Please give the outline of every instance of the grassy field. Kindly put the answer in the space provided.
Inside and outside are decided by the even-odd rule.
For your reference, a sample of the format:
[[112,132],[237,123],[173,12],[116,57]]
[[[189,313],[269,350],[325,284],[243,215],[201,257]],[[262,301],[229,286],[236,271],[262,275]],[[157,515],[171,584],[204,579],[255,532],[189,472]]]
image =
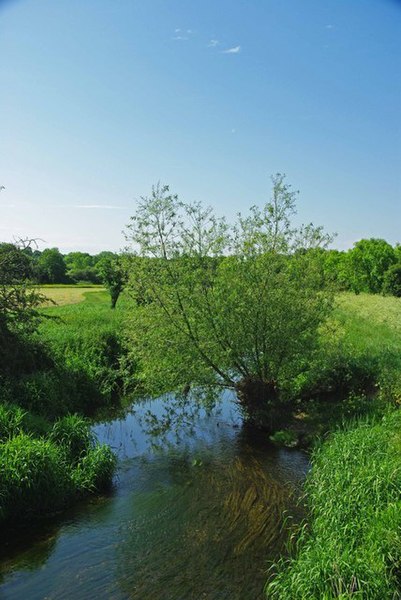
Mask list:
[[344,327],[349,342],[358,347],[370,350],[385,348],[394,348],[398,351],[401,347],[401,298],[385,297],[378,295],[343,293],[338,296],[338,305],[334,315]]
[[44,305],[48,306],[52,306],[54,302],[56,305],[61,306],[79,303],[84,301],[88,295],[93,293],[98,294],[105,291],[102,286],[92,286],[70,285],[49,285],[47,286],[42,286],[38,289],[50,300]]

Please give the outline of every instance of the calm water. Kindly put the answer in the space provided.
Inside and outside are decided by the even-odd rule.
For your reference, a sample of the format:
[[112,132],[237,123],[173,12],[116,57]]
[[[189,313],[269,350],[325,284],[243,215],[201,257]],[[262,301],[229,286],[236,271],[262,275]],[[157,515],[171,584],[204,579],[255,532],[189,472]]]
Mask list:
[[295,505],[308,465],[306,456],[298,451],[276,449],[266,444],[265,437],[244,430],[231,398],[228,394],[223,400],[219,411],[211,415],[199,414],[192,431],[183,426],[163,439],[147,435],[144,430],[144,415],[149,408],[158,415],[163,409],[161,401],[155,401],[139,408],[124,418],[96,425],[95,430],[100,440],[108,443],[118,452],[119,464],[113,491],[106,497],[85,502],[27,537],[2,544],[0,566],[0,599],[71,599],[200,600],[255,600],[262,598],[268,562],[282,551],[286,533],[282,526],[285,512],[296,520],[301,517]]

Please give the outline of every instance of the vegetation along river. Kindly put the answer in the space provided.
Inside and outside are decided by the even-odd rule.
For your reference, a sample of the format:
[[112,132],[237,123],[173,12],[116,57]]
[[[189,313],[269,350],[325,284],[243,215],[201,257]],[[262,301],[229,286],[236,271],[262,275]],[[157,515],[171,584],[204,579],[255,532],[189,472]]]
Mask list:
[[283,526],[285,514],[298,521],[301,516],[297,502],[308,465],[307,456],[298,450],[279,449],[267,444],[265,436],[244,429],[231,397],[227,392],[218,409],[211,414],[199,413],[191,430],[185,425],[162,437],[150,436],[145,423],[147,410],[160,415],[164,409],[161,399],[141,405],[124,417],[104,422],[93,427],[100,441],[110,444],[117,453],[119,460],[114,486],[109,495],[87,501],[33,531],[23,532],[1,548],[0,600],[23,599],[99,599],[176,600],[205,599],[256,600],[262,597],[269,561],[283,552],[288,533]]

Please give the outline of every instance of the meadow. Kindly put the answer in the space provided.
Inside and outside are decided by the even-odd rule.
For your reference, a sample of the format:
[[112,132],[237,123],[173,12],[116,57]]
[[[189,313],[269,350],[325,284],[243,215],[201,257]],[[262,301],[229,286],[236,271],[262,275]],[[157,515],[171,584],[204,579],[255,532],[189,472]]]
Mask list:
[[50,307],[54,305],[61,306],[79,303],[84,301],[89,293],[94,293],[98,294],[105,291],[102,286],[84,284],[86,285],[74,284],[76,285],[60,284],[53,285],[46,285],[38,286],[39,291],[45,295],[49,300],[44,305]]
[[[401,525],[401,480],[399,475],[400,419],[397,409],[401,400],[401,299],[376,295],[340,293],[330,322],[323,328],[321,347],[308,375],[294,384],[294,392],[299,394],[298,411],[311,434],[307,442],[314,447],[311,456],[312,468],[305,487],[305,500],[309,510],[308,522],[292,535],[291,558],[272,565],[267,597],[274,599],[300,599],[365,598],[369,600],[397,598],[401,558],[398,530]],[[49,287],[44,292],[59,304],[43,307],[44,318],[36,335],[36,342],[51,356],[51,363],[24,375],[13,389],[17,406],[10,400],[0,414],[0,460],[3,473],[0,518],[4,523],[15,524],[18,515],[43,516],[67,506],[78,497],[101,490],[111,481],[115,460],[109,450],[96,444],[84,415],[95,415],[101,408],[116,406],[135,384],[135,368],[127,364],[123,339],[124,321],[132,307],[128,298],[122,296],[115,310],[110,310],[108,293],[98,288]]]

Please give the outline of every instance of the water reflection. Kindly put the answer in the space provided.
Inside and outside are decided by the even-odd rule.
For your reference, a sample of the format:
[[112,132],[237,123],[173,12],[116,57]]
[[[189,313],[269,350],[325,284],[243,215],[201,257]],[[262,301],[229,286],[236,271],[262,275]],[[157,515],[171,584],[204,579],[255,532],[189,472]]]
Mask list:
[[[218,414],[199,416],[192,431],[185,429],[168,434],[157,443],[144,434],[141,416],[150,408],[146,404],[124,418],[95,427],[100,438],[108,442],[117,450],[120,459],[114,492],[110,497],[94,500],[77,507],[49,530],[49,535],[33,541],[28,550],[11,549],[2,562],[3,584],[0,588],[0,597],[5,599],[40,598],[97,598],[171,600],[209,599],[254,600],[262,597],[268,561],[282,550],[285,534],[281,527],[285,510],[299,519],[295,503],[307,466],[307,458],[301,452],[280,450],[267,446],[264,436],[238,427],[240,420],[230,399],[226,397]],[[150,405],[156,413],[164,410],[160,401]]]

